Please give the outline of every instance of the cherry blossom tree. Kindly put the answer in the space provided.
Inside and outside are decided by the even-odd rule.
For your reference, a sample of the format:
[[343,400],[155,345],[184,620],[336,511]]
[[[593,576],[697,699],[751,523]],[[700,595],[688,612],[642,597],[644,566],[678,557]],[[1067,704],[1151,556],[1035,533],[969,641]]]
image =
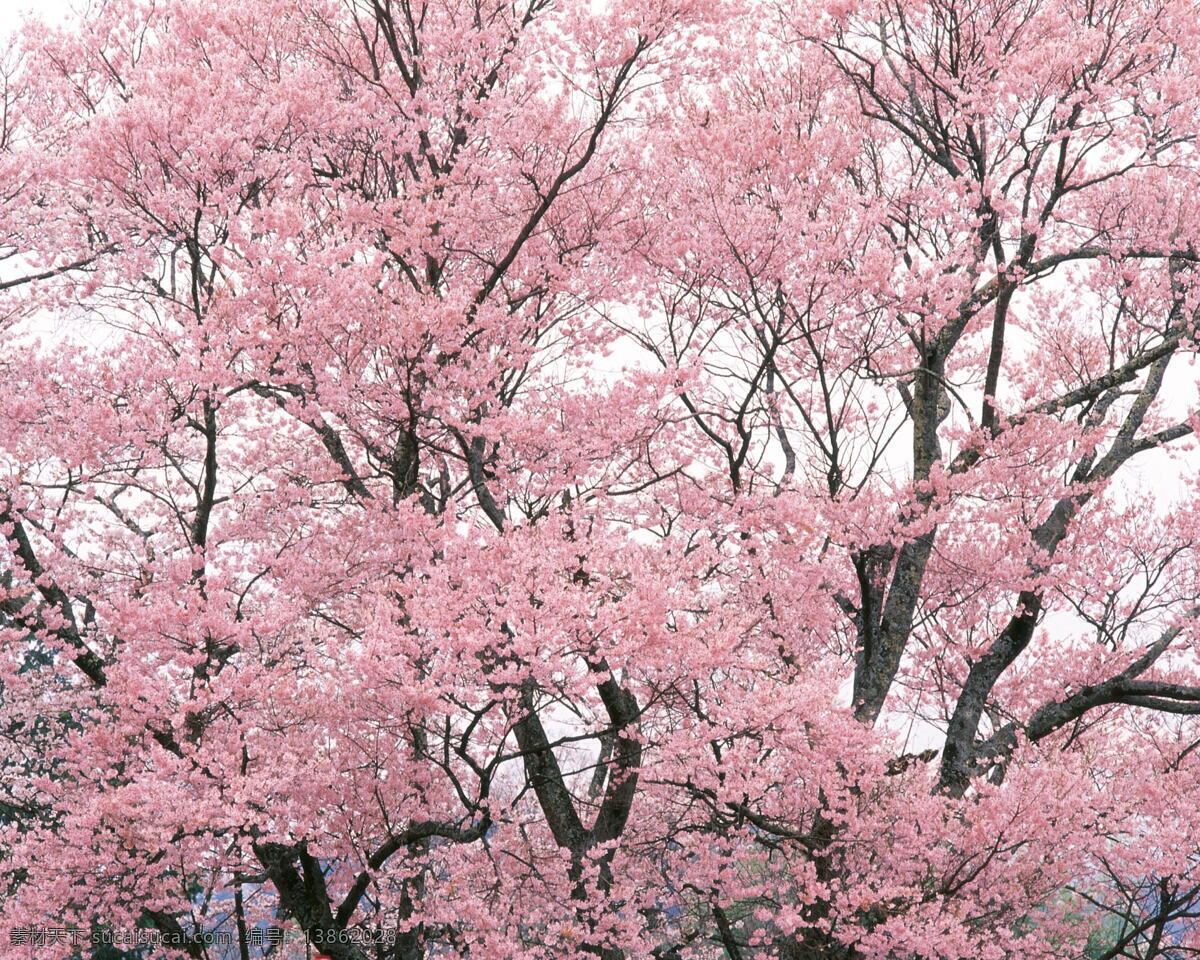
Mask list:
[[827,0],[823,3],[529,0],[97,0],[65,28],[27,24],[0,61],[0,299],[0,730],[0,908],[11,956],[68,957],[122,944],[132,955],[247,959],[301,949],[274,936],[286,930],[334,960],[467,958],[898,960],[1189,956],[1200,950],[1200,506],[1195,504],[1200,221],[1200,13],[1192,0]]

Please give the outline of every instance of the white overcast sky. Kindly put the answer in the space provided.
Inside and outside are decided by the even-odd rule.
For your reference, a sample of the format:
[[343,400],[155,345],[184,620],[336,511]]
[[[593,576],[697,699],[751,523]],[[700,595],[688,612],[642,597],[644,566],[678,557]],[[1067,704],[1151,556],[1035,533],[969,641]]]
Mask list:
[[69,0],[0,0],[0,36],[8,35],[22,20],[26,14],[35,14],[50,22],[54,22],[60,19],[64,13],[75,5]]

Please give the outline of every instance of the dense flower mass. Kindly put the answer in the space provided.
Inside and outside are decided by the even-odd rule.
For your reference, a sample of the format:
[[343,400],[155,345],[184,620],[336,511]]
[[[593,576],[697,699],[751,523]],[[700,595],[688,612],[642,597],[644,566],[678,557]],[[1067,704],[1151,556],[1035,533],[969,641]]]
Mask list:
[[163,957],[226,960],[323,954],[336,960],[1049,960],[1185,958],[1200,948],[1200,520],[1195,359],[1200,324],[1200,7],[1187,0],[99,0],[64,28],[27,24],[0,56],[0,948],[15,960]]

